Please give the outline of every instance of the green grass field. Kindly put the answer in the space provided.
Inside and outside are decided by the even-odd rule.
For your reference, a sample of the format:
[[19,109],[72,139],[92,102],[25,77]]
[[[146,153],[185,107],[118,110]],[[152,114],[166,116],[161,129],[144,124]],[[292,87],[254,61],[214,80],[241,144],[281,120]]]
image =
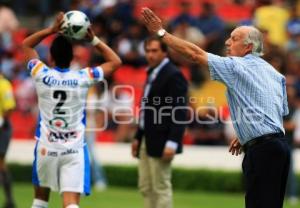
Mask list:
[[[242,194],[211,193],[201,192],[189,192],[175,191],[174,196],[174,208],[243,208],[243,204],[244,199]],[[93,191],[91,196],[82,198],[80,207],[85,208],[142,208],[142,199],[140,195],[136,189],[132,189],[116,187],[109,187],[105,192],[99,192]],[[17,201],[18,208],[30,208],[33,196],[31,184],[23,183],[18,183],[14,185],[14,189],[15,197]],[[61,207],[61,201],[60,196],[56,193],[51,195],[49,207],[52,208],[57,208]],[[284,208],[292,208],[291,204],[286,204]],[[1,194],[0,199],[0,203],[4,202],[3,201],[3,194]]]

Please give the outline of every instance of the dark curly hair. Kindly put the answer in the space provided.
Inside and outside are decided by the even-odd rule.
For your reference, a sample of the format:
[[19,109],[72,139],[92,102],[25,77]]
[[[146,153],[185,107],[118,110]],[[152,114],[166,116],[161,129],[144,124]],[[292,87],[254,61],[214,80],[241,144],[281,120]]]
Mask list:
[[50,48],[50,53],[55,63],[55,65],[61,68],[68,68],[73,58],[73,49],[72,44],[69,39],[61,35],[59,35],[54,39]]

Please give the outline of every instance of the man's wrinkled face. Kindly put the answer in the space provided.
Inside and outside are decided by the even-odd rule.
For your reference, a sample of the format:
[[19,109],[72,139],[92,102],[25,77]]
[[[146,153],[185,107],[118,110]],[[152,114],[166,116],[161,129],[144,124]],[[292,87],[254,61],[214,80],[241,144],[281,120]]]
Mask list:
[[242,57],[249,53],[251,53],[252,49],[252,44],[247,44],[246,45],[245,40],[249,32],[249,29],[241,27],[234,29],[230,36],[226,41],[225,44],[226,48],[226,52],[227,56],[235,56]]

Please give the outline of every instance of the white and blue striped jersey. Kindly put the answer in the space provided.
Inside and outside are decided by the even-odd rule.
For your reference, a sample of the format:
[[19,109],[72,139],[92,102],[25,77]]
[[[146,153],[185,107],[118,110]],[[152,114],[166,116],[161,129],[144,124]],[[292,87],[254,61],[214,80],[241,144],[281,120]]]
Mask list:
[[84,134],[86,122],[86,113],[85,109],[87,97],[88,89],[92,84],[104,79],[102,67],[86,68],[76,71],[71,70],[68,68],[62,69],[57,67],[51,68],[46,65],[41,61],[37,59],[33,59],[28,62],[28,68],[34,81],[36,87],[38,98],[38,106],[40,112],[35,136],[37,140],[47,146],[59,149],[80,148],[85,144],[84,138]]

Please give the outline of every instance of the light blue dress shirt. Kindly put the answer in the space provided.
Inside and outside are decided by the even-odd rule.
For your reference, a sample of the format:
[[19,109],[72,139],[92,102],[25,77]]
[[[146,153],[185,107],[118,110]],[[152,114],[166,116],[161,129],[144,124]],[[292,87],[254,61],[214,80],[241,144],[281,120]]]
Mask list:
[[208,53],[208,63],[211,79],[214,80],[220,81],[227,86],[227,98],[234,127],[239,140],[242,145],[254,138],[267,134],[280,132],[284,133],[283,122],[283,116],[289,113],[288,107],[285,77],[278,72],[269,64],[260,57],[250,54],[243,57],[222,57]]

